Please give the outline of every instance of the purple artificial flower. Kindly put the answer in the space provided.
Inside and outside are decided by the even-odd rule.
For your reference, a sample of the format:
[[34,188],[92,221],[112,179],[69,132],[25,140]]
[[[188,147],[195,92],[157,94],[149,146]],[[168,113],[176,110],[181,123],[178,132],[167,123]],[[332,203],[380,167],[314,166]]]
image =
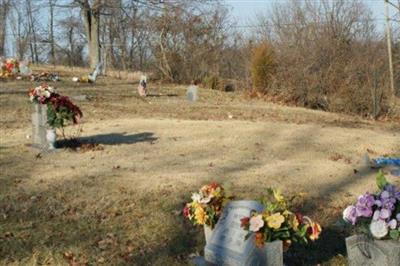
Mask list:
[[383,191],[382,191],[381,195],[381,199],[386,199],[390,197],[390,195],[389,191],[385,190]]
[[375,202],[373,195],[372,195],[367,192],[366,194],[360,196],[356,204],[356,212],[358,217],[371,217],[373,213],[372,207],[374,206]]
[[376,206],[381,207],[382,205],[382,201],[380,200],[376,200],[375,203]]
[[383,200],[384,199],[388,199],[389,198],[391,193],[388,193],[390,192],[385,190],[381,192],[380,198]]
[[397,225],[397,221],[394,219],[392,219],[388,224],[389,228],[393,230],[396,229]]
[[395,208],[396,199],[392,197],[389,197],[382,200],[382,208],[383,208],[393,211]]
[[352,225],[355,225],[357,218],[356,209],[357,208],[352,205],[349,205],[343,212],[343,219],[348,222],[352,223]]
[[394,185],[390,184],[389,184],[385,186],[384,191],[387,191],[390,195],[390,196],[395,198],[400,201],[400,191],[398,191]]
[[391,214],[391,210],[386,209],[383,209],[380,211],[379,218],[383,220],[390,218]]

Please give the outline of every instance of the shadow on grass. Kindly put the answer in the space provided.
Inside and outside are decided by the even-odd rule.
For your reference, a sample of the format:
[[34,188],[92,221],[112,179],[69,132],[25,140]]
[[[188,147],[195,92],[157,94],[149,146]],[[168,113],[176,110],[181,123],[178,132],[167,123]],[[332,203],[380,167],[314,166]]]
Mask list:
[[92,136],[82,137],[71,139],[57,141],[56,148],[77,148],[83,145],[88,144],[116,145],[123,144],[133,144],[141,142],[149,142],[151,143],[157,140],[158,138],[154,136],[154,133],[148,132],[145,132],[136,134],[126,135],[126,133],[112,133],[96,135]]
[[170,94],[160,94],[150,93],[149,95],[148,93],[146,97],[178,97],[178,94],[168,93]]

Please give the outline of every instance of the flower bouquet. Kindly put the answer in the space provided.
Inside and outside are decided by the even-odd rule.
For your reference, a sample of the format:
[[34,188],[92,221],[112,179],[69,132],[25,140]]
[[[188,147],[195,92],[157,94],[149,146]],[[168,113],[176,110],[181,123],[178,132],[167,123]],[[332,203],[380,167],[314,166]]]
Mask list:
[[45,104],[49,103],[50,99],[58,96],[58,94],[56,93],[54,88],[47,85],[47,84],[43,84],[39,86],[29,90],[29,94],[30,100],[31,102],[41,104]]
[[294,213],[288,209],[288,204],[284,197],[277,191],[272,189],[268,189],[268,196],[261,201],[265,208],[263,212],[253,212],[250,217],[245,217],[241,219],[241,227],[248,232],[246,239],[255,233],[255,244],[260,248],[264,246],[265,242],[282,241],[283,243],[284,250],[287,250],[292,243],[299,243],[306,244],[310,240],[312,241],[317,240],[321,232],[321,228],[319,224],[313,221],[309,217],[304,216],[299,213]]
[[400,191],[393,185],[388,182],[383,174],[380,172],[377,177],[377,185],[379,190],[376,194],[367,193],[359,196],[356,204],[348,206],[343,213],[343,219],[357,228],[359,232],[371,236],[376,239],[387,239],[400,240]]
[[388,183],[384,175],[380,172],[377,177],[378,192],[373,194],[368,192],[362,195],[360,195],[355,205],[351,205],[346,208],[343,213],[343,219],[354,227],[359,234],[354,235],[346,238],[346,245],[349,264],[350,266],[363,264],[368,265],[400,265],[400,191],[393,185]]
[[[56,135],[55,128],[62,128],[62,133],[65,139],[64,128],[69,121],[75,124],[78,122],[78,118],[82,117],[82,113],[78,106],[72,103],[68,97],[59,95],[54,88],[47,85],[48,84],[43,84],[33,89],[29,90],[30,101],[34,103],[36,119],[39,121],[47,122],[47,124],[50,128],[45,132],[42,130],[35,130],[35,124],[34,127],[34,132],[38,132],[38,138],[34,137],[34,144],[42,145],[47,140],[49,150],[50,149],[54,149],[54,145],[56,140]],[[46,125],[40,123],[39,127]]]
[[185,204],[183,211],[183,215],[187,218],[195,225],[203,225],[204,227],[207,242],[209,238],[213,229],[221,215],[223,208],[230,199],[224,189],[220,184],[214,182],[204,186],[197,192],[193,193],[191,199],[193,200],[190,202]]
[[0,65],[0,77],[4,77],[5,78],[16,75],[19,71],[19,61],[13,58],[7,58],[9,59],[5,59],[1,60]]
[[31,90],[30,89],[29,94],[31,102],[40,104],[47,105],[47,121],[48,125],[52,128],[61,128],[65,126],[66,122],[70,121],[74,124],[78,123],[78,118],[82,117],[83,115],[79,107],[72,103],[70,99],[55,92],[54,88],[47,85],[48,84],[43,84]]

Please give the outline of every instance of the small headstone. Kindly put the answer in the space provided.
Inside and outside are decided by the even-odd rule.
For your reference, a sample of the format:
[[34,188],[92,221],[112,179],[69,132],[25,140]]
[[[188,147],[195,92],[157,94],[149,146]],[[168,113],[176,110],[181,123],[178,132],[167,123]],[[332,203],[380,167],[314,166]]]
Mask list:
[[86,95],[77,95],[75,96],[71,96],[72,99],[78,101],[88,101],[91,99]]
[[[278,266],[283,265],[282,248],[281,244],[267,246],[269,243],[263,248],[256,247],[254,243],[254,234],[246,240],[245,239],[247,232],[241,228],[241,218],[250,216],[251,211],[261,212],[264,207],[259,203],[255,201],[231,201],[225,208],[214,230],[210,240],[206,245],[204,251],[204,257],[205,263],[220,265],[231,266],[271,265]],[[268,252],[266,252],[266,248],[268,248]]]
[[33,104],[32,121],[32,146],[38,148],[43,149],[47,149],[48,145],[46,137],[47,112],[47,106],[42,104]]
[[142,75],[139,82],[138,89],[138,94],[143,97],[146,97],[147,95],[147,77],[143,75]]
[[96,66],[94,71],[92,72],[94,73],[89,74],[88,77],[89,81],[94,83],[95,82],[98,75],[101,74],[102,64],[103,66],[102,62],[98,62]]
[[355,235],[350,237],[346,238],[346,244],[348,256],[348,260],[349,266],[369,265],[374,266],[387,266],[400,265],[400,243],[392,240],[377,240],[371,239],[363,235]]
[[193,85],[191,85],[187,90],[187,100],[191,102],[196,102],[198,99],[198,90],[197,86]]

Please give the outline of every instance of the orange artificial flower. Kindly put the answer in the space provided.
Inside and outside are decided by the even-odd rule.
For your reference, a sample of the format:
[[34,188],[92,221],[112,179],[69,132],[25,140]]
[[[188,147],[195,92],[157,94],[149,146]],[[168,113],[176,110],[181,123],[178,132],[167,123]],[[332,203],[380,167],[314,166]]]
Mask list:
[[317,240],[318,239],[320,234],[322,230],[321,227],[318,223],[312,222],[309,227],[307,231],[309,235],[309,238],[313,241]]

